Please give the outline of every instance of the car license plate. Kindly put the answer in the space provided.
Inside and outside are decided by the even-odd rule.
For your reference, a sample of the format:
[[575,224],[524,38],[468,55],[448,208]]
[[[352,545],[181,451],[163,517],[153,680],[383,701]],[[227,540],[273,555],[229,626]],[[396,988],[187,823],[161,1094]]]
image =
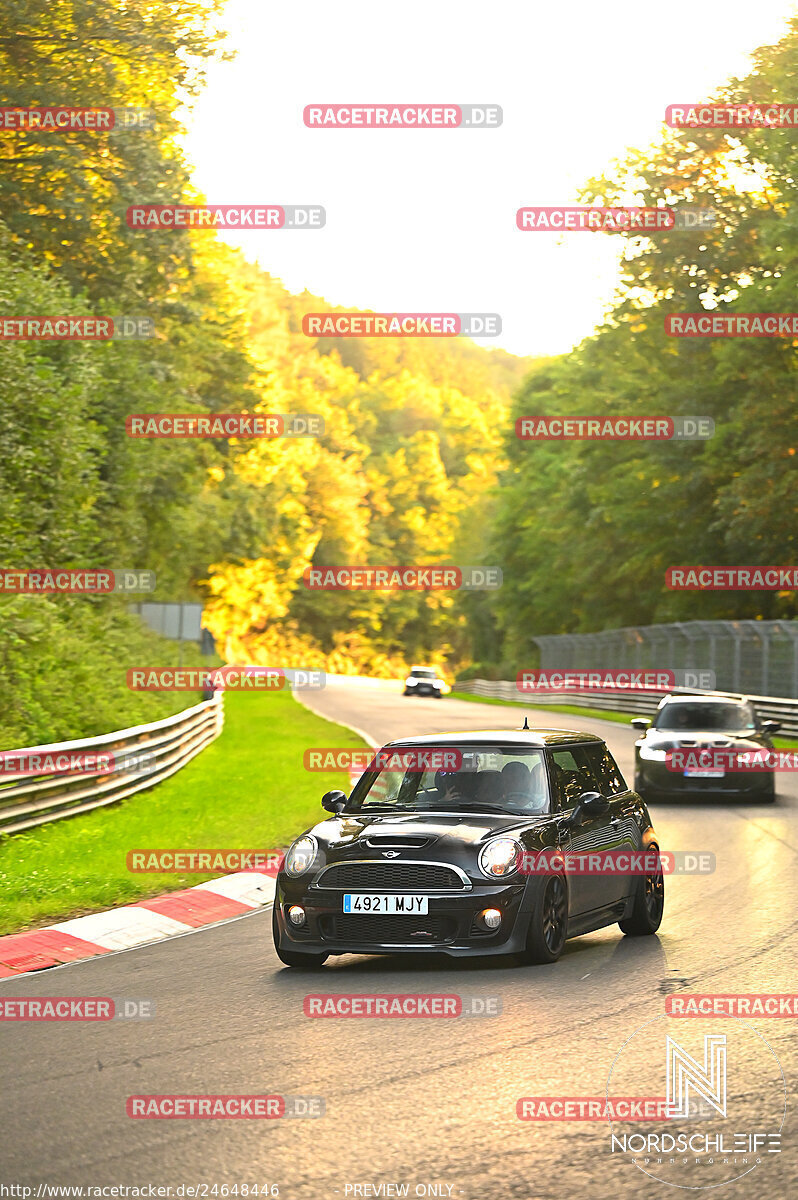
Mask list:
[[345,894],[343,898],[343,913],[354,913],[401,914],[416,915],[428,913],[428,897],[419,895],[377,894]]
[[686,768],[683,775],[690,778],[724,778],[725,774],[725,770],[695,769]]

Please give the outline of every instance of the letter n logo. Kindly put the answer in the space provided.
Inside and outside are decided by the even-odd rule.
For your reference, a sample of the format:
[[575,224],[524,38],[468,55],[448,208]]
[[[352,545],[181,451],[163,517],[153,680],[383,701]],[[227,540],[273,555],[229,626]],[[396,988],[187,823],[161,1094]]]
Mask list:
[[688,1118],[690,1113],[689,1092],[706,1100],[722,1117],[726,1118],[726,1035],[704,1035],[704,1060],[703,1067],[693,1058],[669,1035],[666,1039],[667,1102],[667,1118]]

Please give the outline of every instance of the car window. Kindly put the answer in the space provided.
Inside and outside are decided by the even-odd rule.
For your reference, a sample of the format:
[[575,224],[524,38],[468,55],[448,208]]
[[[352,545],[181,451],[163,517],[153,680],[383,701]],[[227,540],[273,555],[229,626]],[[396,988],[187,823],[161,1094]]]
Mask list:
[[605,744],[600,744],[592,744],[586,748],[588,759],[591,764],[598,782],[597,790],[607,797],[621,794],[629,789],[617,764]]
[[741,732],[756,729],[756,720],[753,708],[749,703],[732,703],[720,701],[693,702],[689,703],[674,701],[666,704],[659,711],[654,722],[654,728],[659,730],[680,731]]
[[585,746],[576,745],[566,748],[556,748],[549,753],[552,769],[553,787],[556,807],[561,811],[573,808],[582,793],[588,791],[602,791],[593,766],[589,760]]
[[395,770],[387,767],[377,772],[366,771],[353,790],[345,811],[352,812],[371,806],[393,807],[397,810],[498,811],[522,814],[536,814],[549,812],[549,792],[542,748],[519,749],[485,746],[458,746],[461,756],[461,767],[456,770]]

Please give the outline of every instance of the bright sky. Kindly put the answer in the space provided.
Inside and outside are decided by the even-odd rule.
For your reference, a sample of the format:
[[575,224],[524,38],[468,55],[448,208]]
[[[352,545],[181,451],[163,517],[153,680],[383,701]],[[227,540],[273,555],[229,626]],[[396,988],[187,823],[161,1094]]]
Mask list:
[[[326,229],[221,233],[296,293],[306,287],[332,304],[391,312],[500,312],[503,335],[481,341],[525,355],[565,352],[599,323],[616,287],[619,238],[581,233],[522,233],[514,227],[517,207],[575,203],[577,187],[630,147],[650,145],[660,137],[666,104],[702,101],[728,76],[746,74],[751,50],[782,37],[794,0],[704,0],[671,4],[652,0],[526,0],[519,4],[503,0],[407,0],[397,5],[378,0],[305,0],[276,5],[265,0],[229,0],[224,19],[237,60],[210,68],[206,91],[191,117],[186,145],[196,184],[212,204],[322,204],[327,211]],[[496,103],[503,107],[504,123],[498,130],[307,129],[302,110],[309,103],[381,103]]]

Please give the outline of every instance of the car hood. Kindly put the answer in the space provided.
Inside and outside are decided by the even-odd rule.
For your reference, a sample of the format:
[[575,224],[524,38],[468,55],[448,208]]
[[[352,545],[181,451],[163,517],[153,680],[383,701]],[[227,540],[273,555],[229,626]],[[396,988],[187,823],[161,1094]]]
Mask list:
[[447,846],[479,846],[492,836],[517,834],[550,818],[544,815],[495,814],[475,813],[418,812],[393,815],[384,813],[345,814],[319,823],[311,832],[330,851],[354,848],[374,852],[384,847],[410,850],[436,845],[443,849]]
[[697,748],[732,747],[744,749],[762,747],[763,738],[757,734],[734,732],[691,730],[648,730],[641,743],[650,748]]

